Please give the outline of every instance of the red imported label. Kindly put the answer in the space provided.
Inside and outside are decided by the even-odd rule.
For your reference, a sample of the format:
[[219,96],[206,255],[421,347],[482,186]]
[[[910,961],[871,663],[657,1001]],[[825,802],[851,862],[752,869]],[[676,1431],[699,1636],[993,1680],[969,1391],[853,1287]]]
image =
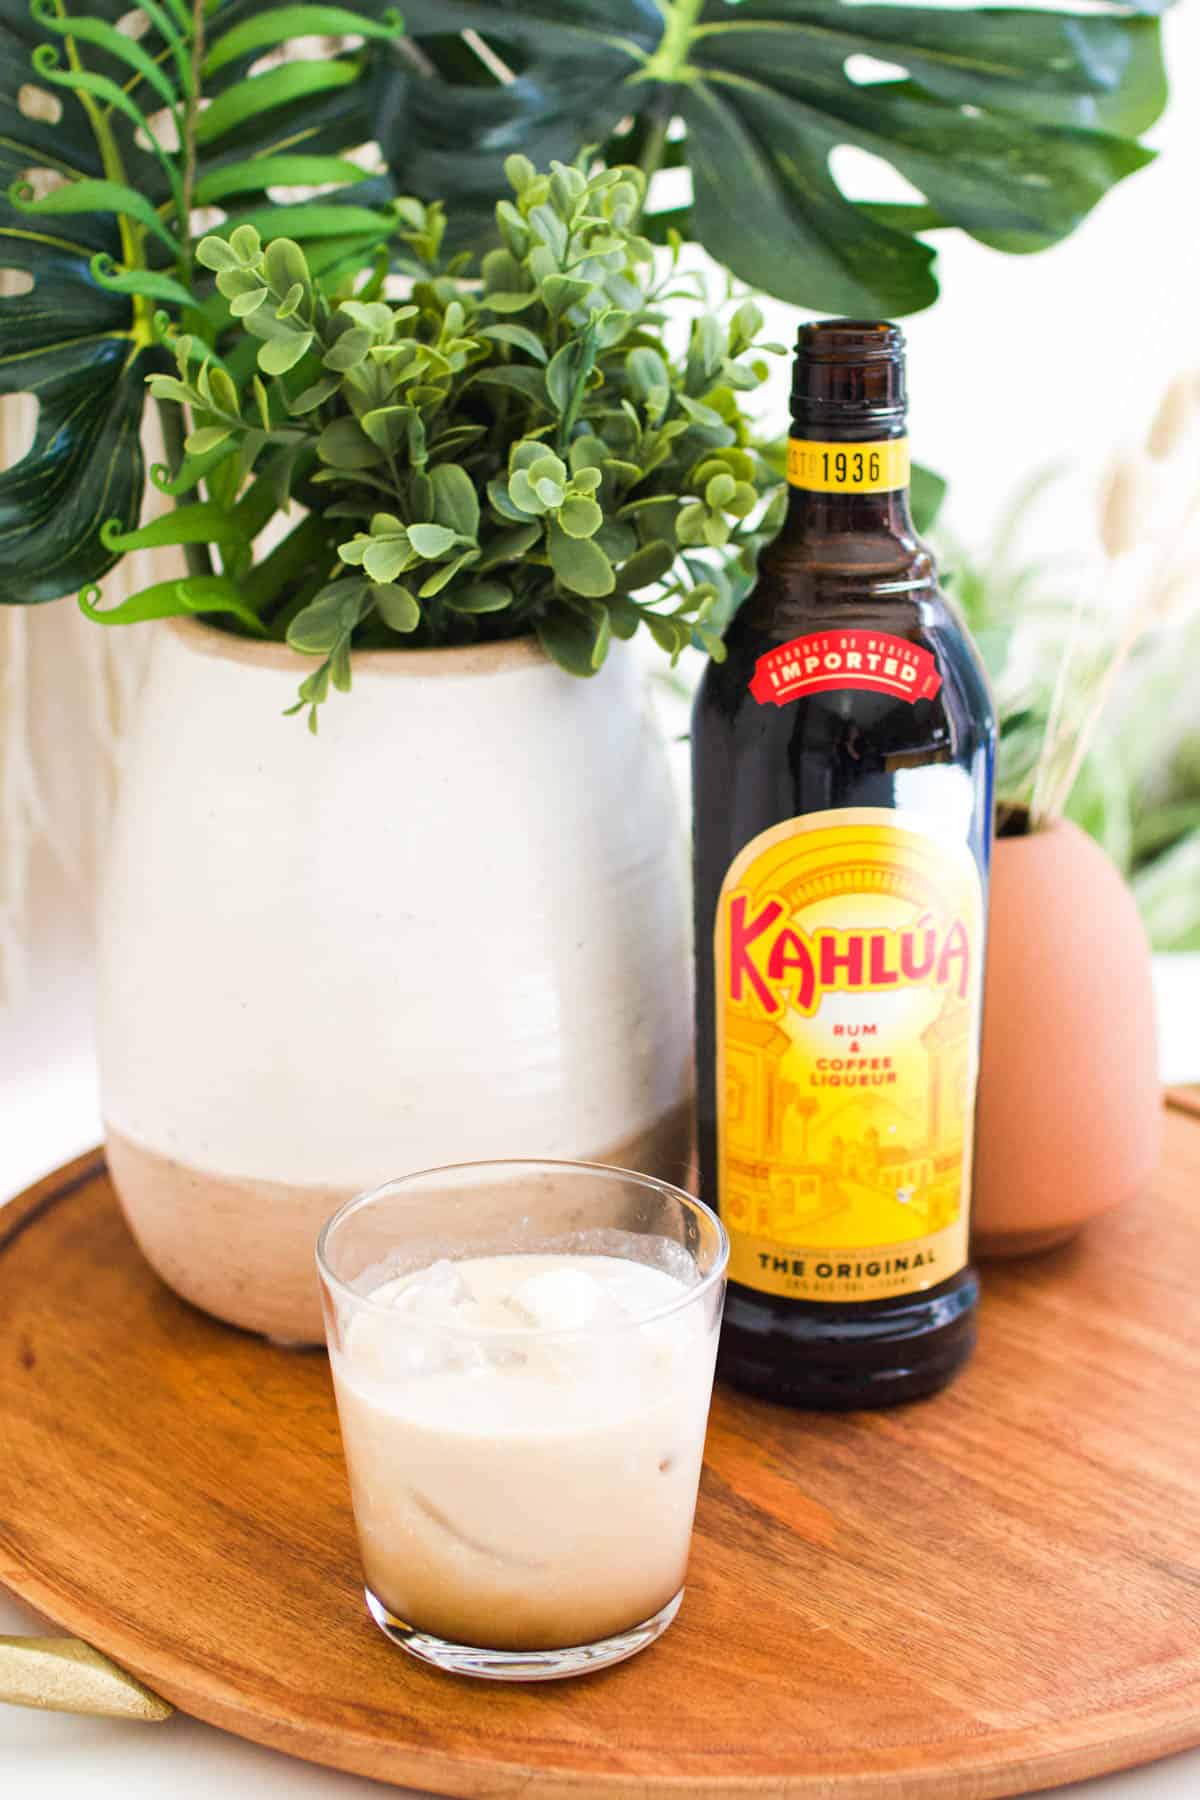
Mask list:
[[934,699],[943,683],[931,652],[893,635],[866,630],[847,629],[810,634],[793,640],[759,657],[749,691],[758,702],[782,706],[808,693],[856,687],[909,700]]

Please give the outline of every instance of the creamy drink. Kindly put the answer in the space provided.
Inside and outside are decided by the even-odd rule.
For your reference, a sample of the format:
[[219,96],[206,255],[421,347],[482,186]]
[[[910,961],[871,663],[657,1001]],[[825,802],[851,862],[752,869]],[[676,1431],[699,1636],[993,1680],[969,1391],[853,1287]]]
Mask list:
[[437,1666],[499,1678],[538,1679],[604,1666],[650,1643],[670,1623],[681,1598],[699,1480],[724,1286],[725,1241],[717,1220],[689,1196],[648,1178],[587,1165],[525,1163],[466,1166],[410,1178],[350,1204],[326,1227],[319,1250],[332,1369],[370,1611],[390,1637]]
[[[340,1417],[368,1588],[396,1619],[455,1643],[519,1651],[589,1644],[645,1622],[675,1597],[684,1580],[712,1380],[712,1340],[701,1315],[685,1305],[695,1270],[681,1249],[663,1242],[678,1271],[609,1255],[508,1255],[439,1264],[381,1284],[369,1297],[392,1313],[365,1309],[355,1317],[334,1367]],[[398,1343],[396,1317],[410,1328]]]

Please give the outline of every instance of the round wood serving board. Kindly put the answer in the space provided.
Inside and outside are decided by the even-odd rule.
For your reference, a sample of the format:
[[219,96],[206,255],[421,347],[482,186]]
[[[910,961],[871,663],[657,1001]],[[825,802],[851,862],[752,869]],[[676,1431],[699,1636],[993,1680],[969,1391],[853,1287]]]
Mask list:
[[988,1800],[1122,1767],[1200,1742],[1200,1231],[1200,1119],[1177,1110],[1167,1115],[1165,1164],[1155,1192],[1047,1258],[988,1269],[979,1354],[950,1391],[913,1409],[852,1417],[804,1417],[722,1392],[715,1403],[688,1593],[679,1621],[658,1646],[616,1670],[560,1685],[499,1688],[436,1675],[389,1646],[365,1615],[326,1363],[319,1353],[288,1353],[213,1322],[174,1298],[146,1268],[123,1225],[98,1153],[67,1167],[0,1214],[0,1581],[195,1716],[285,1751],[391,1782],[462,1796],[653,1800],[661,1791],[696,1799]]

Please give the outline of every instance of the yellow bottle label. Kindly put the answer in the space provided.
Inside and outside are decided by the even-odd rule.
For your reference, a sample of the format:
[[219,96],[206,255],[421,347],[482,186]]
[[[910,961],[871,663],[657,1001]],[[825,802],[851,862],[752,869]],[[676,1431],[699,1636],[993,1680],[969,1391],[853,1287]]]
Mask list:
[[848,1303],[902,1296],[946,1281],[967,1262],[972,1129],[978,1057],[984,938],[982,883],[970,850],[919,816],[891,809],[859,808],[816,813],[782,823],[751,841],[731,865],[721,890],[716,919],[716,1010],[719,1207],[731,1240],[730,1279],[765,1293],[808,1301]]
[[911,466],[908,439],[901,438],[858,444],[790,438],[788,444],[787,478],[790,485],[818,492],[864,493],[894,491],[908,486]]

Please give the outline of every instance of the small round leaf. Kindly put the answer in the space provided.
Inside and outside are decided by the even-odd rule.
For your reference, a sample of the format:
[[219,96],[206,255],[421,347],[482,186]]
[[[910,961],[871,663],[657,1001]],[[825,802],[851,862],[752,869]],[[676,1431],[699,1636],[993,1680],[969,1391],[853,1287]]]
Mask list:
[[612,563],[592,539],[574,539],[560,528],[552,525],[548,535],[548,546],[552,566],[562,584],[579,595],[599,598],[613,592],[616,584]]
[[457,540],[456,533],[447,527],[431,523],[411,525],[408,530],[408,538],[414,550],[425,559],[432,560],[444,555],[454,547]]
[[396,583],[373,584],[371,591],[377,613],[389,628],[400,633],[412,632],[419,625],[421,616],[419,604],[408,589]]
[[559,525],[566,534],[575,539],[589,539],[600,529],[604,515],[599,505],[589,497],[581,495],[571,495],[563,501],[557,516]]

